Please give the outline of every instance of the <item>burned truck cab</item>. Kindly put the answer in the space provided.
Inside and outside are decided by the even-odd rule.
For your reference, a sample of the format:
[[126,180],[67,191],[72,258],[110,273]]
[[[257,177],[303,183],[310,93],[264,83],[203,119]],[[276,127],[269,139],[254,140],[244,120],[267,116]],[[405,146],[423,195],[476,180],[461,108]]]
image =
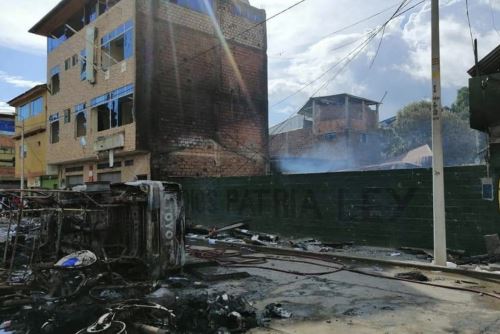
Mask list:
[[177,270],[183,266],[185,257],[184,248],[184,234],[185,228],[184,211],[181,188],[179,184],[153,181],[140,181],[130,183],[109,185],[108,183],[90,183],[71,191],[52,193],[53,206],[58,208],[56,212],[50,211],[43,214],[45,246],[43,250],[56,258],[82,250],[89,250],[108,263],[131,262],[142,263],[148,278],[157,279],[169,272]]

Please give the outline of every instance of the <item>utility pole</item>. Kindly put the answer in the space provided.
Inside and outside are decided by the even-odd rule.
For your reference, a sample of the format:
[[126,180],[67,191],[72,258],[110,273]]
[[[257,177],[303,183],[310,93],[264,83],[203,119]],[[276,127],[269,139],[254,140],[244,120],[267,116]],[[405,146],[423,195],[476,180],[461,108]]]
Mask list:
[[442,113],[441,90],[440,50],[439,5],[439,0],[432,0],[432,13],[431,17],[432,25],[432,140],[433,162],[433,199],[434,253],[434,264],[440,266],[446,266],[447,262],[446,231],[445,205],[444,186],[443,152],[442,135]]
[[20,149],[21,155],[20,159],[21,161],[21,180],[20,189],[23,190],[24,188],[24,159],[25,155],[24,142],[24,135],[25,129],[24,122],[24,118],[22,119],[21,138],[21,151]]

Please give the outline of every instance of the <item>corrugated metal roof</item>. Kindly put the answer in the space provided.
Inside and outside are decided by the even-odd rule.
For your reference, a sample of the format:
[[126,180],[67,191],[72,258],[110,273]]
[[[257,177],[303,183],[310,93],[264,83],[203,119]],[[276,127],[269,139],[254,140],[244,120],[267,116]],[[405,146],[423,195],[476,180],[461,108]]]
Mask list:
[[475,64],[471,69],[468,70],[468,74],[474,77],[475,76],[487,74],[491,74],[500,72],[500,45],[499,45],[487,55],[479,61],[478,66],[479,64],[479,73],[477,73]]

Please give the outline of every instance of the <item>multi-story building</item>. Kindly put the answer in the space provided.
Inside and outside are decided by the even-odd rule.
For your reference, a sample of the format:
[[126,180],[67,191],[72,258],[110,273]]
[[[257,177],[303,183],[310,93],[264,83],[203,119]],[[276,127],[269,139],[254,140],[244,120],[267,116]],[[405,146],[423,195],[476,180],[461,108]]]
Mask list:
[[308,161],[313,161],[315,166],[314,171],[323,172],[354,168],[379,162],[379,150],[374,148],[379,119],[379,102],[346,94],[339,94],[330,96],[310,98],[296,115],[270,129],[270,149],[272,158],[280,163],[284,170],[288,172],[287,164],[291,166],[292,171],[306,172]]
[[[11,100],[8,104],[16,109],[16,130],[13,138],[15,142],[15,154],[16,158],[15,174],[16,178],[21,178],[21,174],[24,172],[25,185],[30,188],[47,188],[51,189],[57,187],[57,171],[52,171],[52,175],[48,172],[46,154],[48,142],[47,129],[47,84],[42,84],[34,87]],[[21,164],[22,153],[25,156]],[[24,135],[24,146],[22,145]]]
[[68,186],[88,181],[131,181],[135,179],[163,179],[174,176],[212,176],[255,175],[265,173],[267,158],[267,83],[266,24],[256,25],[265,20],[265,12],[253,7],[245,0],[63,0],[29,31],[48,38],[48,134],[47,162],[58,168],[60,179]]
[[14,173],[15,159],[15,149],[13,137],[15,130],[14,114],[10,112],[2,112],[0,115],[0,188],[13,188],[17,183]]

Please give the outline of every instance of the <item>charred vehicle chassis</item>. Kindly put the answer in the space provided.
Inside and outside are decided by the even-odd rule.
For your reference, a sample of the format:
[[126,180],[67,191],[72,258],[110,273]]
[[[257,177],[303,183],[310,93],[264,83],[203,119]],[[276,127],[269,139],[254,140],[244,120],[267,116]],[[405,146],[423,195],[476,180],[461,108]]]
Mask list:
[[[125,262],[141,263],[144,267],[143,274],[154,280],[169,271],[178,269],[184,264],[184,240],[185,222],[181,188],[179,184],[153,181],[140,181],[131,183],[110,185],[106,183],[92,183],[73,191],[45,190],[1,190],[0,194],[3,198],[3,221],[8,222],[9,226],[4,255],[4,262],[11,260],[11,267],[20,248],[30,248],[32,252],[26,261],[33,262],[55,262],[62,256],[81,250],[89,250],[108,263]],[[25,244],[30,238],[32,243]]]

